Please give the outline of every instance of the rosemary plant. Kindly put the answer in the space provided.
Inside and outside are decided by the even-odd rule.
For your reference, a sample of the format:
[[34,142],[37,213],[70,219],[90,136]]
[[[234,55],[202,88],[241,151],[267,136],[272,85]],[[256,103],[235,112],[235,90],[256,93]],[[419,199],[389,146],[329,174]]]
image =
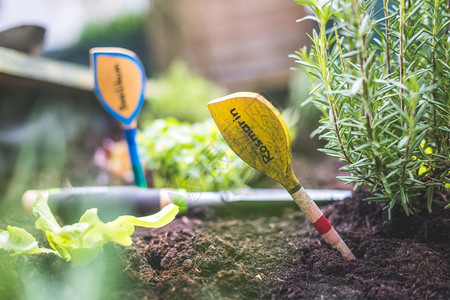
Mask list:
[[423,198],[430,212],[434,203],[447,203],[446,189],[449,185],[450,155],[450,49],[449,45],[450,5],[448,0],[383,0],[381,9],[377,9],[377,0],[333,0],[322,5],[316,0],[295,0],[298,4],[306,6],[314,13],[304,18],[316,21],[319,25],[318,32],[314,30],[310,37],[312,44],[310,51],[305,47],[292,55],[308,74],[314,84],[309,98],[324,114],[319,127],[315,133],[327,141],[326,148],[320,150],[331,156],[337,157],[347,165],[343,169],[351,175],[338,178],[348,183],[363,184],[371,188],[373,195],[368,201],[387,202],[386,208],[390,218],[392,208],[398,204],[402,205],[407,215],[417,212]]

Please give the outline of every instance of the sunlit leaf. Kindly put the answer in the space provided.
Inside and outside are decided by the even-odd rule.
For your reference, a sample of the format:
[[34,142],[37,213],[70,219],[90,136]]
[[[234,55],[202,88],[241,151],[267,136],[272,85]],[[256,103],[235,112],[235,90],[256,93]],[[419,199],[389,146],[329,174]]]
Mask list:
[[53,250],[45,248],[40,248],[35,238],[29,233],[25,230],[21,228],[13,226],[8,226],[6,231],[0,229],[0,248],[5,250],[14,252],[11,256],[18,255],[24,255],[35,254],[50,253],[57,254],[57,252]]
[[111,222],[105,223],[98,218],[97,209],[91,209],[85,212],[80,219],[80,222],[69,225],[60,226],[53,215],[44,197],[39,196],[33,208],[33,212],[39,218],[36,222],[36,227],[44,232],[50,245],[54,249],[39,248],[38,244],[34,237],[23,229],[9,225],[7,231],[0,230],[0,249],[4,249],[8,251],[13,251],[15,255],[20,254],[29,254],[52,253],[72,262],[74,266],[86,265],[98,256],[103,250],[103,245],[109,242],[114,242],[126,246],[130,246],[132,242],[131,238],[136,226],[155,228],[164,226],[172,221],[178,213],[179,209],[176,205],[170,204],[165,207],[159,212],[153,215],[139,218],[132,216],[121,216]]

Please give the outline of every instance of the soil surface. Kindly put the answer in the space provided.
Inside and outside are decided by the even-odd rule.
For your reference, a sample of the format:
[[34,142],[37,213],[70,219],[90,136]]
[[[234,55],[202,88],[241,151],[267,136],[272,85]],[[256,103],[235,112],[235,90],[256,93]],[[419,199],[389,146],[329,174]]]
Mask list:
[[159,229],[138,229],[135,235],[133,246],[122,250],[121,261],[126,279],[122,280],[123,289],[111,296],[118,299],[125,297],[136,299],[296,299],[450,299],[449,257],[450,233],[450,211],[435,207],[433,214],[423,213],[407,218],[401,210],[393,211],[392,221],[388,221],[386,213],[379,204],[369,204],[361,201],[367,194],[360,190],[351,198],[323,207],[323,211],[358,258],[353,261],[347,261],[336,251],[323,242],[314,229],[295,206],[265,211],[238,211],[234,208],[220,211],[203,208],[177,219],[166,227]]

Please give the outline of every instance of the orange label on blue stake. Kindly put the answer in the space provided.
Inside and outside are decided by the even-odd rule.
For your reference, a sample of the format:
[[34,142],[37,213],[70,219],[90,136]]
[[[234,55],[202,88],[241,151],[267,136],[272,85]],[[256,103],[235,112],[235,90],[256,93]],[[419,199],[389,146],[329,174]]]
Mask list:
[[102,104],[108,111],[113,116],[125,125],[130,125],[137,116],[144,100],[145,74],[142,65],[139,60],[133,52],[119,48],[95,48],[91,50],[91,61],[94,73],[95,91]]

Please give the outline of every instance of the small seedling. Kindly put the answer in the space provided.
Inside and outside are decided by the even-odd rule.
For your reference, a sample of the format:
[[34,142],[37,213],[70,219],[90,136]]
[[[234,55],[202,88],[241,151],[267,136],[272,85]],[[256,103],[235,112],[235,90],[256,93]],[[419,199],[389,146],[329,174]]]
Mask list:
[[279,182],[291,195],[293,199],[314,225],[325,241],[335,248],[347,259],[355,259],[354,255],[320,210],[301,185],[293,172],[291,164],[291,150],[289,134],[286,124],[279,113],[272,104],[260,95],[255,93],[241,92],[208,102],[208,108],[221,133],[232,150],[247,163],[254,168]]
[[50,253],[54,254],[68,261],[71,261],[72,265],[77,266],[85,265],[94,260],[103,249],[103,245],[109,242],[113,242],[125,246],[130,246],[132,242],[131,238],[136,226],[148,227],[155,228],[164,226],[172,221],[178,213],[179,209],[175,204],[169,204],[157,213],[149,216],[139,218],[129,215],[120,216],[110,222],[105,223],[98,217],[96,208],[90,209],[83,214],[78,222],[70,225],[60,226],[50,209],[46,201],[43,196],[39,195],[33,207],[33,212],[38,218],[35,224],[38,229],[42,230],[45,234],[49,244],[52,249],[39,247],[38,243],[34,237],[24,229],[13,226],[8,226],[7,230],[0,230],[0,248],[12,252],[11,256]]
[[136,120],[140,110],[144,101],[145,77],[145,73],[142,65],[136,54],[126,49],[118,48],[93,48],[90,50],[91,60],[91,64],[94,74],[95,92],[101,103],[106,108],[107,112],[121,123],[124,135],[127,142],[136,186],[145,187],[147,186],[145,178],[140,161],[136,141],[137,124]]

